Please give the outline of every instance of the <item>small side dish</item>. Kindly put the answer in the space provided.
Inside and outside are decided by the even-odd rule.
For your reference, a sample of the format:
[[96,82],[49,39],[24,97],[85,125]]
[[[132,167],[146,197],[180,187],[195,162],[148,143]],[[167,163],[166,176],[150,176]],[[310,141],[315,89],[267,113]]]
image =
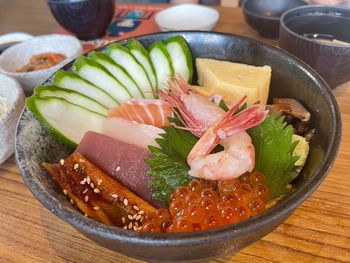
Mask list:
[[196,4],[186,3],[184,4],[178,4],[165,9],[156,14],[155,19],[157,25],[161,31],[187,30],[202,30],[209,31],[213,29],[217,23],[219,19],[219,12],[213,8],[206,6]]
[[274,104],[266,105],[268,96],[272,70],[268,65],[258,67],[225,61],[202,58],[195,58],[199,86],[191,85],[194,65],[190,48],[182,37],[177,36],[153,43],[148,50],[138,41],[132,40],[124,46],[115,42],[102,51],[96,51],[76,59],[73,66],[74,72],[57,71],[53,85],[37,87],[33,96],[27,99],[26,106],[57,140],[76,149],[73,154],[52,164],[46,163],[41,164],[61,187],[64,195],[86,216],[103,223],[135,231],[172,233],[207,230],[236,223],[262,213],[294,190],[293,182],[305,164],[309,150],[308,142],[315,131],[309,128],[311,115],[303,105],[291,98],[274,98]]
[[17,69],[16,72],[28,72],[38,70],[46,69],[54,66],[61,62],[67,58],[66,56],[60,53],[40,53],[42,54],[37,54],[32,56],[27,64]]
[[51,34],[49,35],[38,36],[24,42],[12,46],[6,49],[0,56],[0,73],[4,74],[16,79],[21,85],[27,95],[32,95],[34,87],[44,82],[47,78],[53,74],[66,62],[82,54],[82,47],[80,41],[72,36]]

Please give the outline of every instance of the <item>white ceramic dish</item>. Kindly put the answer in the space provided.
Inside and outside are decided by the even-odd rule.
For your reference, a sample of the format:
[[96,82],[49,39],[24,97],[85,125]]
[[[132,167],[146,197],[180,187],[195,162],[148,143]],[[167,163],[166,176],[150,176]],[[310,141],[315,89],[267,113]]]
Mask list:
[[209,31],[213,29],[217,23],[219,18],[219,13],[215,9],[195,4],[181,4],[166,9],[158,13],[155,18],[156,22],[158,26],[161,31],[187,30],[196,30]]
[[[82,54],[82,47],[78,39],[72,36],[58,35],[53,34],[51,35],[47,35],[35,37],[29,40],[13,46],[5,50],[0,56],[0,73],[2,73],[15,78],[20,82],[26,94],[31,94],[35,86],[39,85],[66,63],[81,54]],[[67,57],[64,61],[50,68],[46,69],[23,73],[16,72],[16,70],[27,63],[33,55],[47,52],[61,53]]]
[[21,32],[14,32],[6,34],[0,36],[0,47],[3,46],[5,46],[13,43],[17,43],[29,40],[29,39],[33,38],[33,36],[29,34]]
[[5,98],[5,107],[6,111],[2,114],[0,114],[0,164],[4,162],[14,152],[15,144],[15,133],[17,121],[21,113],[24,106],[24,102],[25,98],[24,93],[19,83],[14,79],[0,73],[0,97]]

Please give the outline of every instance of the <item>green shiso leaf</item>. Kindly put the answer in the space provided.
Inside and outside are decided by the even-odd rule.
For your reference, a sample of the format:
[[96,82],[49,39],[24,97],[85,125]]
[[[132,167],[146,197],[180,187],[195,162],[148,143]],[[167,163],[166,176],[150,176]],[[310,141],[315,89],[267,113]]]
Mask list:
[[289,191],[288,185],[297,177],[298,173],[294,165],[298,157],[293,155],[293,152],[298,142],[292,142],[292,137],[293,131],[292,126],[285,123],[283,117],[276,119],[275,115],[270,115],[261,124],[248,130],[248,132],[252,139],[253,144],[255,148],[255,155],[256,161],[254,170],[261,172],[265,175],[271,194],[272,199],[285,194]]
[[[162,127],[165,133],[161,135],[161,137],[156,139],[156,140],[160,147],[148,146],[153,155],[151,158],[145,160],[150,167],[148,174],[151,178],[150,187],[155,190],[152,198],[163,201],[165,206],[170,195],[176,188],[177,188],[188,184],[193,178],[187,174],[190,169],[186,159],[189,153],[199,139],[187,131],[179,129],[172,126]],[[179,124],[181,123],[176,117],[171,119],[172,122]]]
[[229,109],[223,99],[221,99],[219,105],[219,107],[223,110],[227,112]]
[[[223,99],[221,100],[220,101],[218,106],[223,110],[227,112],[228,110],[229,112],[229,109],[224,100]],[[235,115],[241,112],[246,109],[247,109],[248,105],[247,107],[247,103],[245,103],[239,107],[234,113],[233,115]]]

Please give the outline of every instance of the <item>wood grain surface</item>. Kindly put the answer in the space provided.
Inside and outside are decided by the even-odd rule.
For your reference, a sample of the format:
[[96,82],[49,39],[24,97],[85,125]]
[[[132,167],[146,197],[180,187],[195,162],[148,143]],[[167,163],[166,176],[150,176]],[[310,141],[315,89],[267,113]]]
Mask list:
[[[342,112],[343,128],[343,138],[339,154],[334,166],[326,179],[315,193],[297,209],[295,213],[283,224],[270,234],[235,255],[227,255],[212,262],[318,262],[350,262],[350,127],[350,84],[346,84],[335,89],[334,92]],[[90,241],[67,224],[57,218],[42,206],[32,195],[24,184],[17,168],[13,156],[0,167],[0,262],[121,262],[140,262],[103,248]],[[57,26],[46,5],[45,1],[39,0],[0,0],[0,34],[15,31],[23,31],[34,34],[43,34],[50,33]],[[232,33],[252,37],[274,44],[278,42],[261,38],[245,24],[241,10],[232,8],[218,8],[222,17],[214,31]]]

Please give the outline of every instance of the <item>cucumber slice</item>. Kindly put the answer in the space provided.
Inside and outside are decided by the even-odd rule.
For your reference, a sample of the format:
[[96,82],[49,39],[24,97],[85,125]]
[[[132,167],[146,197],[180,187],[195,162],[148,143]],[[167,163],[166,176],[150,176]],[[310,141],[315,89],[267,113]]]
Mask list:
[[117,43],[113,43],[106,48],[106,52],[114,61],[116,63],[124,68],[131,76],[138,85],[144,94],[146,98],[154,98],[155,96],[154,92],[152,88],[152,85],[146,72],[143,67],[128,50],[127,48]]
[[169,78],[169,77],[174,75],[174,68],[173,68],[170,56],[165,44],[161,41],[155,41],[151,46],[149,51],[151,60],[155,69],[158,82],[158,87],[163,89],[167,89],[167,82]]
[[97,86],[104,90],[116,100],[120,104],[127,101],[131,99],[131,95],[127,89],[116,79],[115,79],[111,73],[109,73],[107,69],[100,64],[84,56],[79,56],[75,61],[73,65],[74,70],[82,77]]
[[157,82],[156,73],[152,63],[148,52],[144,47],[139,41],[134,39],[128,42],[127,47],[131,53],[136,59],[144,68],[147,74],[152,85],[153,90],[156,91],[157,89]]
[[33,96],[26,99],[26,106],[37,118],[40,123],[58,140],[67,145],[74,147],[79,144],[82,138],[87,131],[93,131],[101,133],[103,121],[106,120],[104,116],[98,113],[89,110],[80,106],[73,104],[62,98],[50,97],[40,98]]
[[119,105],[117,101],[110,96],[110,95],[100,88],[96,86],[82,78],[78,75],[74,73],[61,70],[58,70],[54,76],[54,84],[59,87],[75,91],[80,93],[98,102],[108,108],[113,108]]
[[186,41],[185,40],[182,36],[176,36],[169,38],[166,42],[166,46],[171,58],[172,64],[174,68],[175,74],[180,74],[183,78],[185,80],[189,83],[193,82],[192,81],[193,71],[193,66],[191,53]]
[[103,66],[117,79],[126,87],[133,98],[144,98],[144,94],[142,93],[140,89],[132,78],[129,74],[124,68],[119,65],[116,64],[111,58],[106,55],[101,53],[101,52],[94,51],[89,53],[88,57],[92,59]]
[[96,101],[82,94],[75,91],[58,87],[53,85],[49,85],[45,86],[39,86],[35,88],[34,92],[34,96],[42,98],[47,97],[51,97],[62,98],[74,104],[78,105],[87,109],[101,114],[105,116],[107,116],[108,108],[107,108]]

